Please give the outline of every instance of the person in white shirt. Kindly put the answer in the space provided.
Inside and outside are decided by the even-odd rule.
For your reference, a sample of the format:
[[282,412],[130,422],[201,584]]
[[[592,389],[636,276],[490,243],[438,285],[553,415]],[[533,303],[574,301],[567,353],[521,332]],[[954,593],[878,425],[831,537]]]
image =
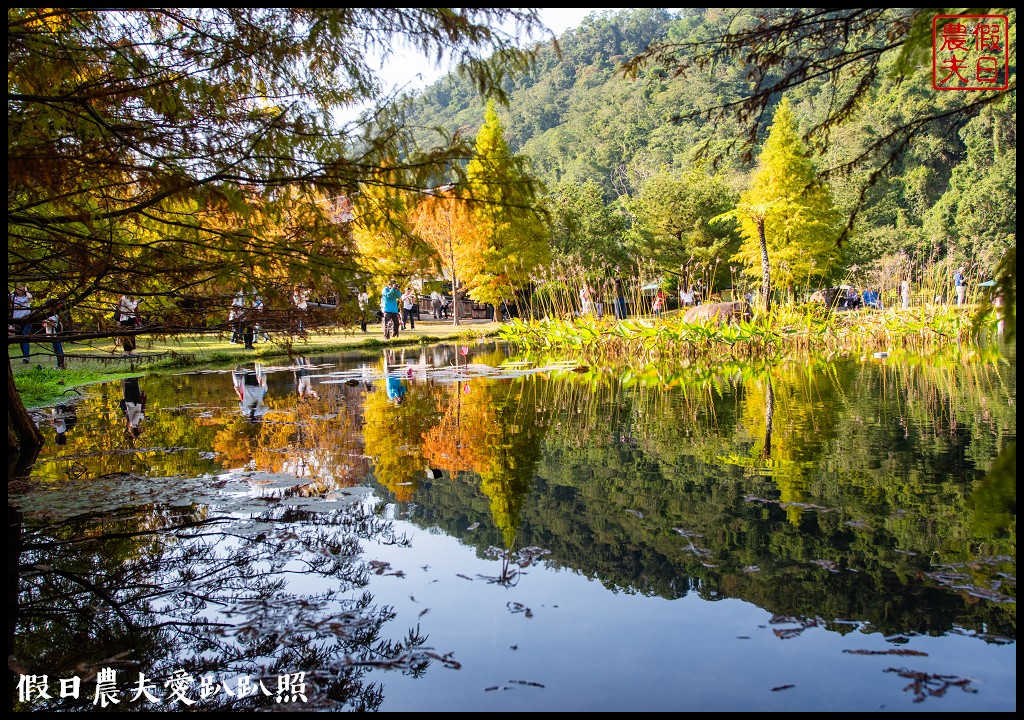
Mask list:
[[444,300],[440,293],[437,290],[433,290],[430,295],[432,306],[433,315],[434,319],[442,319],[442,307]]
[[408,287],[401,297],[402,307],[402,329],[405,330],[407,324],[410,329],[414,329],[414,310],[416,302],[416,292],[412,287]]
[[292,301],[297,311],[297,319],[296,328],[297,332],[300,336],[305,337],[306,333],[304,318],[306,312],[308,308],[308,302],[307,291],[299,285],[294,285]]
[[590,287],[586,285],[584,285],[579,292],[581,303],[581,316],[585,316],[591,314],[593,310],[593,306],[592,291]]
[[253,343],[257,342],[257,338],[262,337],[264,342],[270,342],[269,334],[263,329],[262,325],[263,311],[265,306],[260,295],[254,291],[252,298]]
[[[60,304],[56,302],[51,301],[49,314],[43,321],[43,326],[46,334],[55,336],[63,331],[62,322],[60,315]],[[66,369],[66,364],[62,340],[54,338],[51,341],[58,369],[62,370]]]
[[680,305],[681,308],[686,308],[694,306],[694,292],[685,285],[680,285],[679,293]]
[[[134,328],[138,326],[139,322],[139,317],[138,308],[141,301],[130,294],[122,294],[118,303],[118,321],[121,326],[127,328]],[[136,347],[136,339],[134,335],[125,335],[121,337],[121,342],[124,356],[134,356],[134,351]]]

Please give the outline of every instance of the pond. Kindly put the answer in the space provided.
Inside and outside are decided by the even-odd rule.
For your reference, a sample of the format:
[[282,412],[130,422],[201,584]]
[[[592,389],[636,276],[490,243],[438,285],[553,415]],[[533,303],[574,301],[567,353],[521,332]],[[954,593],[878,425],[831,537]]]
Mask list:
[[247,709],[425,711],[1012,711],[1016,710],[1015,464],[1000,472],[1001,456],[1016,440],[1015,350],[957,350],[943,357],[847,357],[699,368],[656,366],[624,372],[516,353],[502,343],[472,343],[323,357],[138,378],[69,392],[67,403],[33,412],[48,440],[28,475],[9,487],[11,556],[20,579],[13,622],[14,710],[232,710]]

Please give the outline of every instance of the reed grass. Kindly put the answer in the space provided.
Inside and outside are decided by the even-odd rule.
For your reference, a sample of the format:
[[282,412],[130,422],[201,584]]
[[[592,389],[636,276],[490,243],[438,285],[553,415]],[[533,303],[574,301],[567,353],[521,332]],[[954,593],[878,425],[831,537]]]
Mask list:
[[499,337],[526,349],[584,351],[589,358],[647,363],[670,359],[696,363],[767,358],[808,352],[827,355],[902,351],[927,354],[951,344],[971,345],[995,336],[996,315],[990,311],[978,332],[973,309],[931,304],[904,310],[829,312],[815,305],[778,306],[749,320],[720,325],[715,322],[686,323],[678,312],[656,319],[648,315],[619,321],[607,315],[601,319],[593,315],[560,318],[546,317],[536,321],[514,319],[500,328]]
[[[870,286],[879,291],[884,309],[835,312],[806,301],[816,289],[809,274],[802,288],[781,288],[775,295],[771,311],[734,324],[683,323],[676,304],[678,285],[701,280],[709,291],[703,301],[712,303],[721,299],[713,283],[728,271],[729,286],[737,295],[747,289],[737,267],[720,268],[720,263],[689,263],[667,277],[651,262],[641,262],[625,270],[604,263],[594,268],[573,257],[559,259],[535,274],[535,288],[527,319],[514,319],[500,328],[498,336],[522,348],[585,351],[589,357],[644,362],[667,358],[691,362],[762,358],[801,352],[829,354],[908,351],[927,354],[950,343],[972,344],[995,334],[997,319],[988,302],[991,293],[979,285],[991,263],[982,258],[962,263],[968,266],[968,305],[956,308],[951,274],[957,263],[950,259],[921,259],[899,254],[879,260],[866,268],[850,266],[843,282],[862,288]],[[622,279],[629,310],[628,319],[615,320],[613,282],[617,276]],[[671,309],[655,318],[650,307],[656,285],[669,292]],[[592,310],[585,315],[580,292],[585,286],[593,289],[594,299],[603,303],[603,314]],[[901,308],[898,289],[903,279],[911,280],[912,302],[906,310]]]

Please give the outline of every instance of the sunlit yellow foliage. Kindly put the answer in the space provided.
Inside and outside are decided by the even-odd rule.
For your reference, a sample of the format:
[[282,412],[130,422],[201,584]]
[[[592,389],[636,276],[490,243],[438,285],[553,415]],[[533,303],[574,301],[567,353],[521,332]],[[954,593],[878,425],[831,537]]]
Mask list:
[[366,394],[364,408],[364,434],[366,454],[372,458],[374,475],[379,482],[393,492],[399,501],[410,501],[427,466],[422,449],[424,435],[437,421],[435,390],[426,384],[413,385],[412,381],[402,380],[407,385],[404,402],[400,404],[390,400],[384,384]]

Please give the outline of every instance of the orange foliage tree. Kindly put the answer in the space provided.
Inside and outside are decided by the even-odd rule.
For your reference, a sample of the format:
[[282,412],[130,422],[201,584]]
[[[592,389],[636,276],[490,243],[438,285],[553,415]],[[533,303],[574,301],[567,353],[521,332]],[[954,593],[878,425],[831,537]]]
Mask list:
[[486,245],[465,201],[455,197],[448,188],[440,188],[424,194],[411,213],[411,224],[414,231],[426,245],[436,253],[443,275],[452,282],[454,304],[453,323],[458,326],[462,282],[472,268],[480,264]]

